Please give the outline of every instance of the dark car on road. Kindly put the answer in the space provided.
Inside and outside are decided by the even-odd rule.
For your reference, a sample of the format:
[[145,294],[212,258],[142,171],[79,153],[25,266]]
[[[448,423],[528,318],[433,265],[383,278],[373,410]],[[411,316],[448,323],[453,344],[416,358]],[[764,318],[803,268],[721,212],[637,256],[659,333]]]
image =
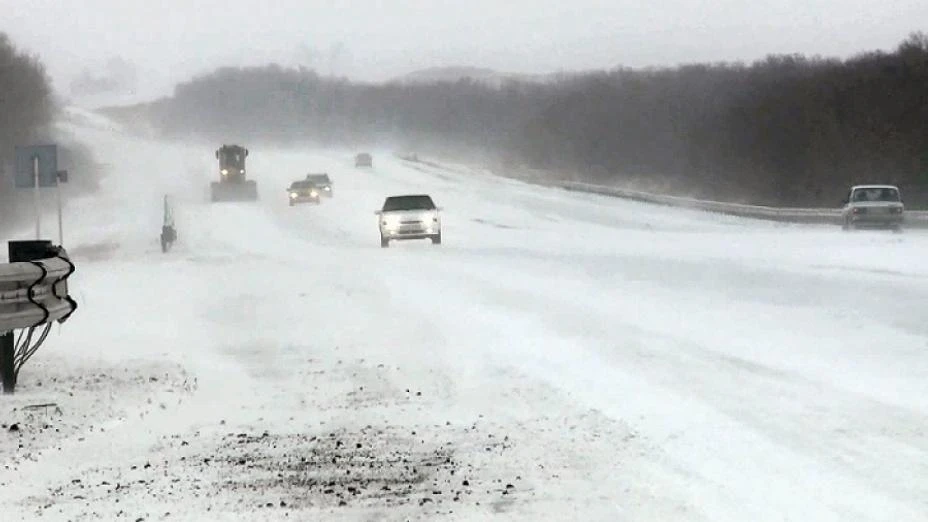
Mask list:
[[372,167],[372,158],[371,154],[367,153],[358,153],[355,158],[355,167]]
[[287,190],[289,198],[290,207],[302,203],[320,203],[320,194],[319,190],[314,183],[306,180],[294,181]]
[[309,174],[306,176],[306,180],[314,184],[322,195],[330,198],[333,194],[332,181],[327,173],[321,173],[319,174]]

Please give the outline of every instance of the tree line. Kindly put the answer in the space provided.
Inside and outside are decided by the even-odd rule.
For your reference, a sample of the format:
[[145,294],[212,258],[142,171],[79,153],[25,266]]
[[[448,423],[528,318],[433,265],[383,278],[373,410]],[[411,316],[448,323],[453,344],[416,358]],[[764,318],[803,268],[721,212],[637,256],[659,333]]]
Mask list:
[[872,51],[845,60],[784,54],[749,63],[692,64],[679,67],[613,70],[562,77],[550,82],[507,81],[500,87],[469,80],[429,84],[365,84],[321,76],[312,70],[276,66],[219,69],[176,86],[173,96],[146,105],[110,111],[116,116],[143,115],[169,135],[206,137],[219,141],[268,141],[297,144],[369,146],[384,145],[421,152],[435,151],[493,159],[509,169],[544,169],[577,179],[711,198],[780,205],[835,206],[850,184],[867,182],[898,183],[915,205],[928,203],[928,127],[928,35],[914,32],[891,52]]
[[13,168],[15,157],[15,146],[32,143],[38,141],[53,119],[53,104],[51,87],[42,65],[36,58],[18,50],[5,33],[0,33],[0,226],[9,224],[14,221],[17,211],[21,210],[12,181]]
[[71,193],[83,192],[95,189],[97,185],[98,172],[89,149],[73,139],[57,136],[52,125],[59,112],[50,80],[43,65],[38,58],[17,48],[6,34],[0,32],[0,233],[4,233],[32,217],[32,194],[15,188],[13,181],[15,165],[15,146],[58,142],[58,167],[69,170]]

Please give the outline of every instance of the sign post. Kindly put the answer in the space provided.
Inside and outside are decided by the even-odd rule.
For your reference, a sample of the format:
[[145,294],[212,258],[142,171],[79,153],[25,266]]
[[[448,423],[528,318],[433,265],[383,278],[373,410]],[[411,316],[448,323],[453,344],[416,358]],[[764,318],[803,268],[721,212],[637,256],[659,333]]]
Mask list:
[[176,239],[177,236],[174,224],[173,210],[169,203],[169,199],[166,194],[164,197],[164,216],[161,237],[162,252],[167,252],[170,247]]
[[68,174],[66,170],[56,172],[56,192],[58,216],[59,238],[59,245],[64,245],[63,236],[63,220],[62,197],[62,191],[61,184],[67,182]]
[[39,169],[39,158],[35,154],[32,158],[33,169],[34,203],[34,209],[36,224],[36,235],[35,239],[41,239],[41,227],[40,194]]
[[[57,187],[59,182],[59,176],[57,156],[57,145],[16,146],[15,150],[16,154],[16,169],[14,181],[17,188],[33,188],[34,207],[36,224],[36,239],[41,239],[41,197],[40,188],[47,187]],[[62,221],[60,209],[60,192],[59,196],[59,239],[62,235],[61,229]]]

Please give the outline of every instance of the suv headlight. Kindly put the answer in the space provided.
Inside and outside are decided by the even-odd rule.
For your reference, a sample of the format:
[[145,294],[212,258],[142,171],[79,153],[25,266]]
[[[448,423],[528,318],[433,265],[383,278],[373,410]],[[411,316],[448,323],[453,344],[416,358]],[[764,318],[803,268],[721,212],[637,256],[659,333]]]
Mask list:
[[298,196],[299,195],[295,192],[291,192],[289,195],[290,198],[293,199],[297,198]]
[[222,169],[221,172],[223,175],[227,175],[228,174],[228,170],[226,169]]

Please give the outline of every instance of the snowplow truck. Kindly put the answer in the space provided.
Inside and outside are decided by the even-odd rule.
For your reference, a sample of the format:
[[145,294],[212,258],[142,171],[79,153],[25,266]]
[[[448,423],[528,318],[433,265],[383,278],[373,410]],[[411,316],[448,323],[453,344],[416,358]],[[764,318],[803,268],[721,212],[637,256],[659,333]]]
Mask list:
[[219,181],[211,182],[211,198],[212,202],[233,201],[254,201],[258,199],[257,186],[255,181],[246,179],[246,164],[245,159],[249,153],[248,149],[237,145],[223,145],[214,153],[219,162]]

